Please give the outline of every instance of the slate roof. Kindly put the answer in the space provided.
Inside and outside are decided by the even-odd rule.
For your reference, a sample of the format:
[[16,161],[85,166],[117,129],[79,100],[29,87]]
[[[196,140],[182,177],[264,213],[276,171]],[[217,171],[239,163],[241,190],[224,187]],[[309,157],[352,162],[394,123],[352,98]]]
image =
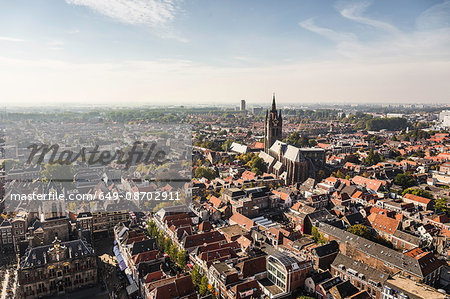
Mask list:
[[355,271],[359,274],[360,273],[364,275],[363,280],[368,281],[372,281],[379,287],[381,287],[387,279],[388,279],[389,275],[383,272],[369,266],[364,263],[355,260],[345,255],[338,253],[338,254],[332,264],[332,267],[339,268],[343,267],[342,271],[343,270],[348,271],[346,270],[351,269]]
[[339,277],[334,277],[330,279],[325,281],[325,282],[320,283],[322,287],[326,292],[334,286],[338,284],[342,283],[342,279]]
[[365,221],[364,217],[358,212],[351,214],[344,217],[346,221],[351,226],[358,224],[363,224]]
[[[40,246],[27,249],[24,255],[21,257],[20,266],[22,269],[31,267],[44,265],[50,262],[50,259],[47,252],[55,246],[53,245],[48,245],[44,246]],[[66,247],[66,257],[60,257],[61,260],[70,259],[69,254],[69,249],[71,249],[72,258],[75,258],[93,254],[94,251],[90,244],[83,240],[72,240],[74,241],[61,242],[60,245],[61,248]],[[44,259],[44,253],[46,256]]]
[[404,232],[400,230],[396,230],[394,234],[394,237],[396,237],[409,243],[419,246],[420,242],[420,237],[415,236],[406,232]]
[[331,274],[328,270],[326,271],[317,273],[312,275],[311,278],[313,280],[314,284],[317,284],[329,279],[333,277],[332,276]]
[[134,242],[132,246],[131,253],[132,256],[141,253],[157,249],[157,239],[155,238],[151,239],[147,239],[140,241]]
[[246,195],[244,191],[238,188],[228,188],[224,190],[223,189],[223,194],[227,195],[233,198],[236,197],[240,196],[244,196]]
[[347,242],[365,254],[372,257],[394,266],[418,277],[424,278],[429,273],[423,272],[418,261],[397,251],[376,243],[340,229],[324,223],[319,223],[319,230],[338,239],[341,242]]
[[336,241],[332,241],[328,243],[317,247],[313,249],[318,257],[321,257],[326,256],[331,254],[336,253],[339,251],[339,246],[337,242]]
[[339,294],[340,294],[341,298],[346,298],[359,292],[359,291],[349,280],[342,282],[334,286],[335,290],[336,288]]

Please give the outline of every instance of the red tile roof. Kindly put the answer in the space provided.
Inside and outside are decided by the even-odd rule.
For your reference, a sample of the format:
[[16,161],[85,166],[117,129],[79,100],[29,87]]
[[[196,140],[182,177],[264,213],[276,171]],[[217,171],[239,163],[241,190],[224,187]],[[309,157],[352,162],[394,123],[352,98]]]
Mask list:
[[355,184],[363,186],[367,186],[365,187],[373,190],[376,191],[378,191],[382,186],[386,185],[386,182],[384,181],[372,179],[370,179],[360,176],[355,176],[352,180]]
[[209,200],[209,202],[217,209],[221,207],[219,206],[221,206],[223,202],[218,198],[214,196],[211,196]]
[[391,218],[384,215],[373,213],[375,214],[372,214],[367,217],[372,226],[375,230],[384,232],[393,235],[394,233],[397,229],[400,223],[400,221],[396,219]]
[[428,205],[431,201],[432,200],[424,197],[423,197],[411,194],[409,194],[409,193],[405,195],[404,198],[420,203]]
[[273,190],[272,193],[279,196],[283,201],[286,201],[288,199],[289,195],[288,193],[282,192],[275,190]]
[[235,213],[230,217],[230,221],[231,221],[239,225],[247,230],[249,230],[253,227],[255,226],[255,222],[247,217],[239,213]]

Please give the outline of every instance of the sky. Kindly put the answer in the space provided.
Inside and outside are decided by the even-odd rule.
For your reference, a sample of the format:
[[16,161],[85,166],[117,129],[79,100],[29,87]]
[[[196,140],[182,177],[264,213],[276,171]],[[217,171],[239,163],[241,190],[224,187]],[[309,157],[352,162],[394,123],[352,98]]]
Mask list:
[[276,91],[278,103],[319,103],[450,103],[450,1],[427,0],[333,1],[300,0],[38,0],[0,0],[0,106],[91,105],[109,105],[236,104],[243,98],[251,105],[270,103],[272,94]]

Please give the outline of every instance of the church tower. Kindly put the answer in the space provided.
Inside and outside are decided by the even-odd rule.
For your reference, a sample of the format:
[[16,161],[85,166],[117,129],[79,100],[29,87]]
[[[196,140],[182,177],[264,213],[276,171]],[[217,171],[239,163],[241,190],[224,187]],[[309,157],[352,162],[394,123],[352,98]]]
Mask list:
[[270,148],[276,140],[282,140],[282,121],[281,110],[278,114],[276,107],[275,98],[275,94],[273,94],[273,98],[272,107],[270,111],[266,111],[264,131],[264,150],[267,154]]

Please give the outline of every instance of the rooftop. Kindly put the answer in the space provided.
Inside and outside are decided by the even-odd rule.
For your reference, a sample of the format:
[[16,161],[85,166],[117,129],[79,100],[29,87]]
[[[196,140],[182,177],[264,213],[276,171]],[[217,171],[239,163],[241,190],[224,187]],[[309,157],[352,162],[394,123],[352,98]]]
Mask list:
[[395,276],[387,280],[385,284],[387,286],[403,292],[408,295],[410,299],[429,298],[438,299],[442,299],[447,298],[447,295],[439,292],[435,289],[427,285],[423,284],[416,283],[409,279],[399,275],[395,275]]

